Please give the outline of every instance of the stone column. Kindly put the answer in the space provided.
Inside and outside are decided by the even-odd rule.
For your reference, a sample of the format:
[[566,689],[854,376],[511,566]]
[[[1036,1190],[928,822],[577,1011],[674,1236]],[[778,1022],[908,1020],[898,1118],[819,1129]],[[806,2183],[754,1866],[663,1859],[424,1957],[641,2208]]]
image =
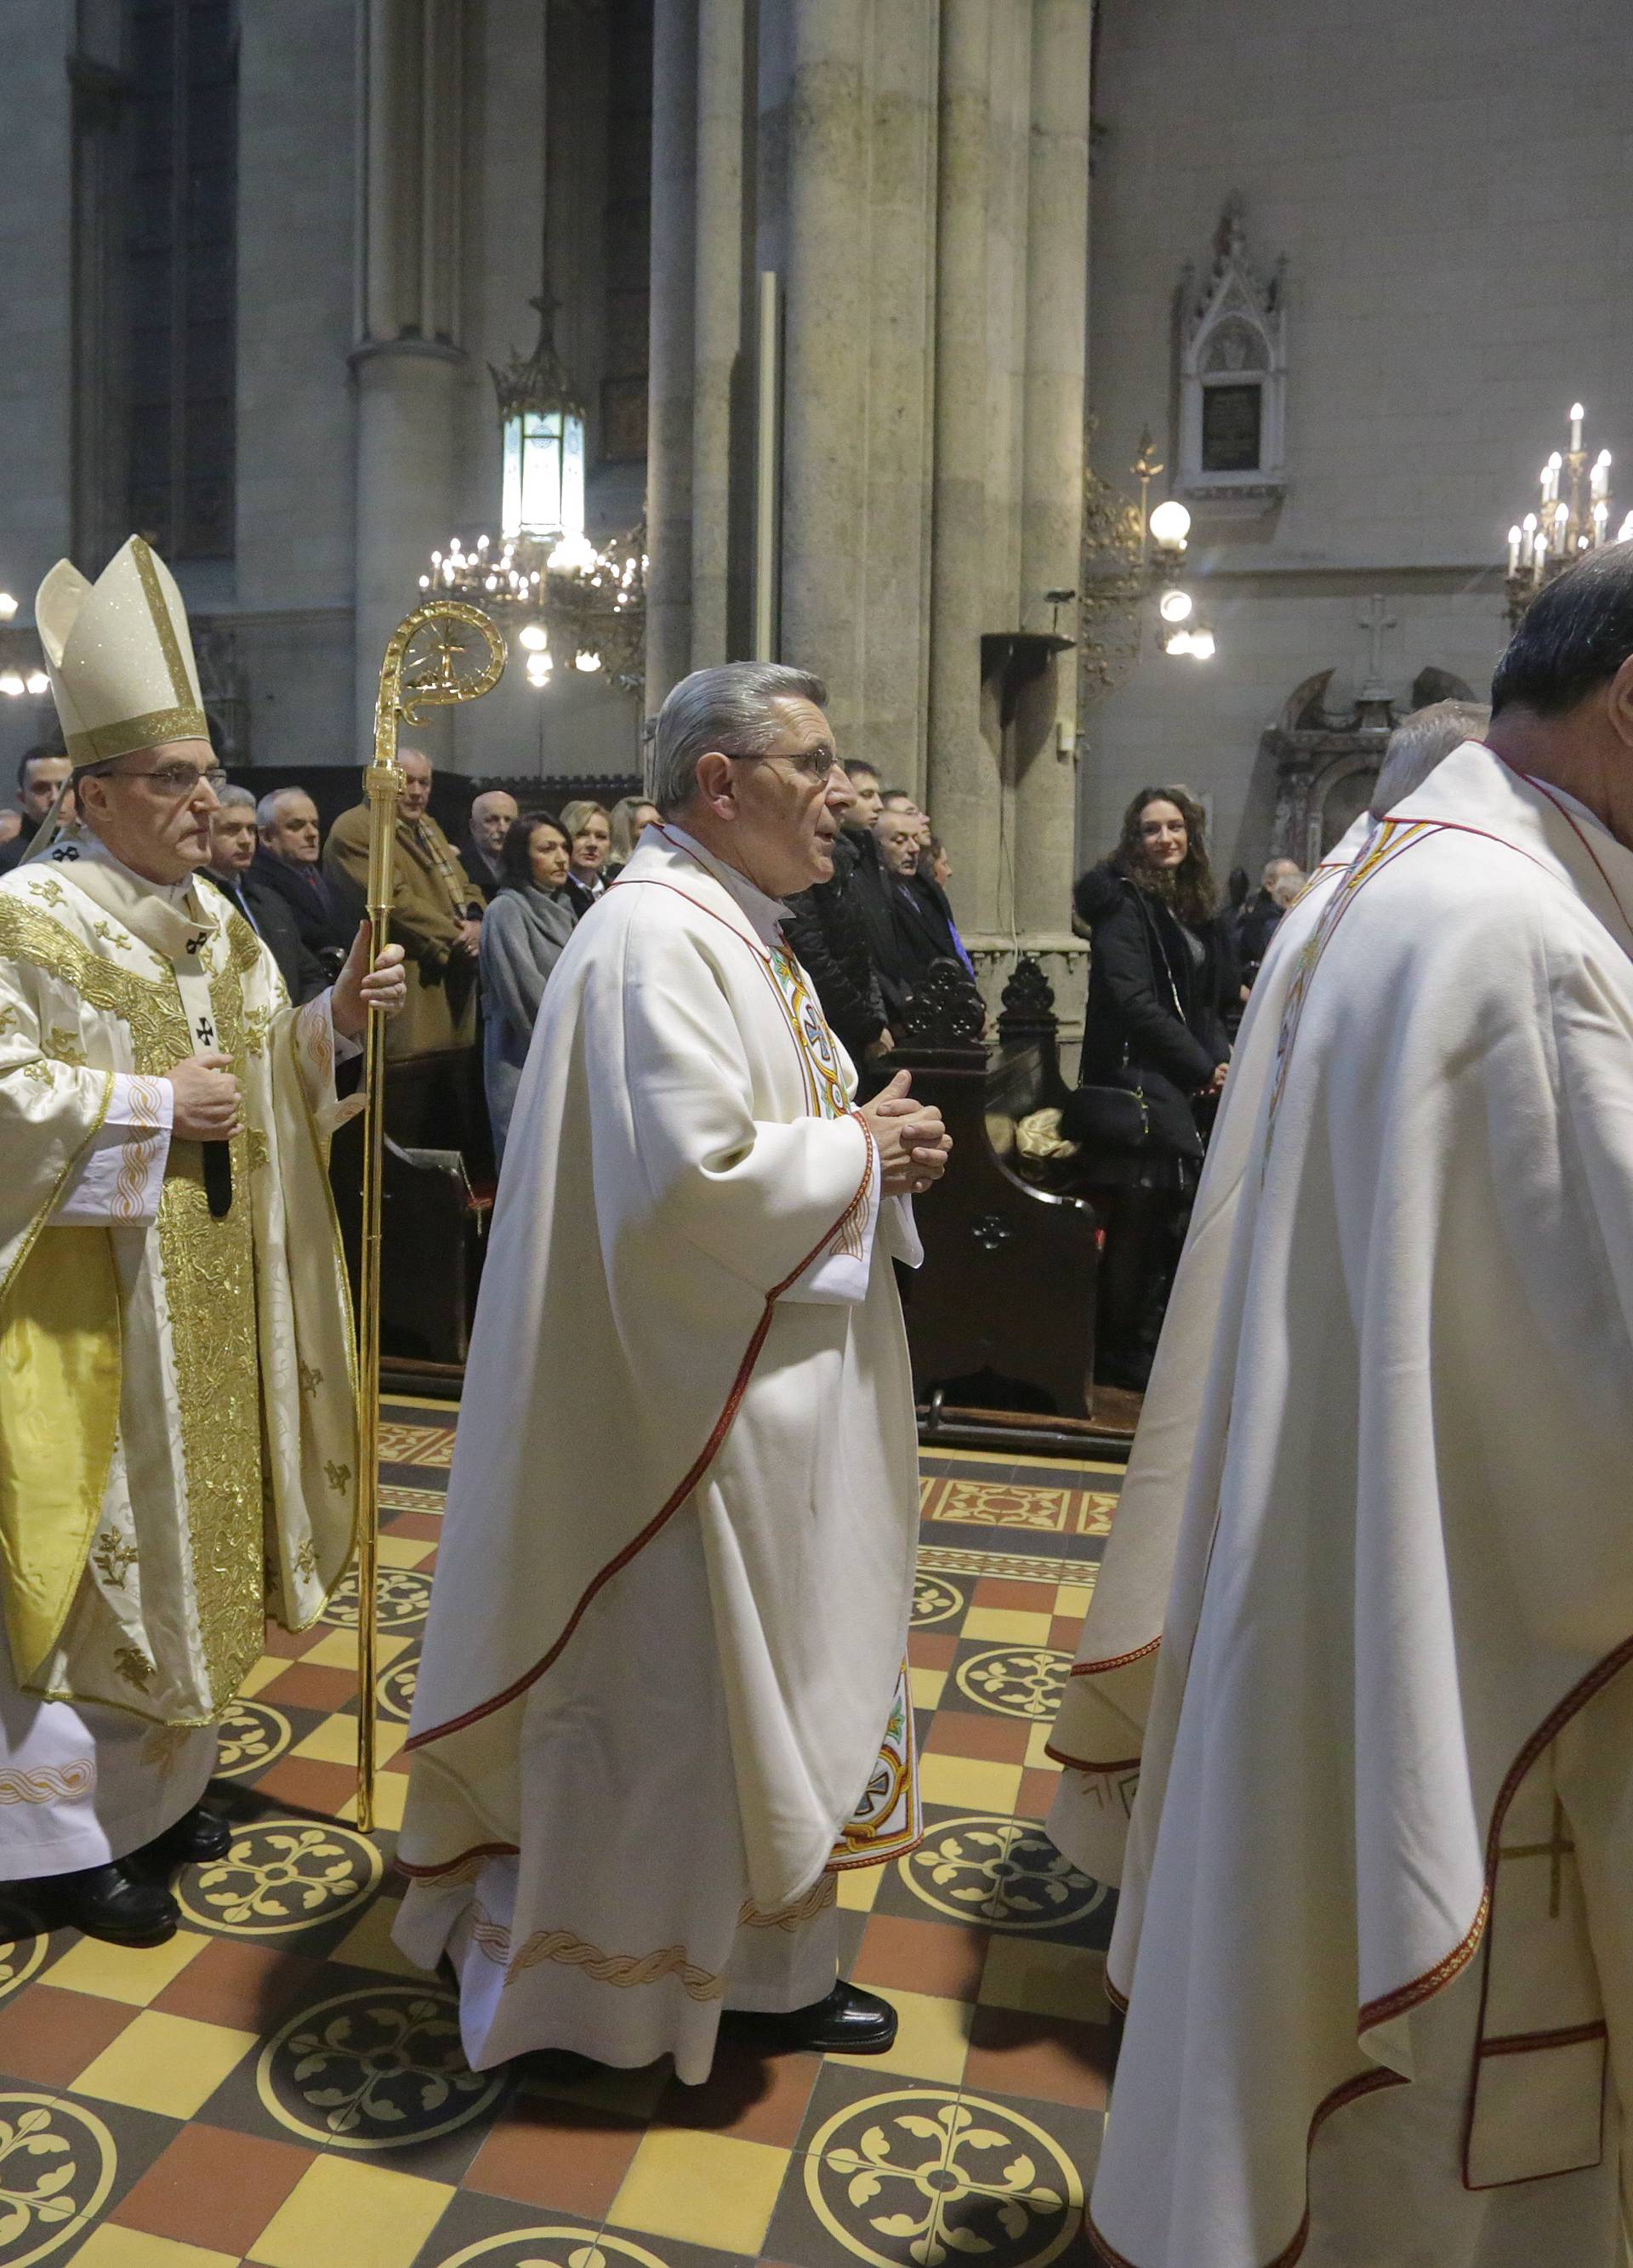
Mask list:
[[[1027,194],[1025,394],[1019,617],[1023,628],[1044,628],[1051,619],[1042,593],[1078,585],[1082,512],[1087,263],[1091,13],[1076,0],[1033,0],[1030,151]],[[1016,922],[1027,939],[1069,939],[1074,837],[1077,674],[1074,654],[1058,658],[1020,709],[1014,740]],[[1063,625],[1073,625],[1075,608],[1061,609]]]
[[933,504],[928,718],[928,804],[953,861],[953,900],[965,934],[994,931],[999,923],[999,752],[989,728],[983,733],[981,641],[985,622],[988,475],[995,445],[989,398],[987,218],[990,190],[989,95],[992,38],[991,0],[943,0],[939,62]]
[[691,666],[704,666],[732,659],[739,539],[732,505],[739,475],[732,452],[752,449],[751,433],[739,417],[743,348],[745,0],[698,0],[698,69],[691,547]]
[[[415,601],[430,551],[449,537],[454,507],[459,377],[465,357],[458,342],[461,200],[462,15],[457,0],[369,0],[364,30],[358,344],[351,356],[357,387],[357,717],[360,755],[370,744],[379,662],[391,631]],[[440,753],[446,744],[445,723],[422,736]]]
[[867,363],[865,265],[869,239],[863,74],[872,12],[867,0],[802,0],[794,16],[786,113],[789,157],[787,298],[783,426],[781,649],[783,660],[817,670],[828,682],[830,711],[842,745],[865,753],[856,734],[861,711],[858,569],[867,539],[863,478]]
[[654,89],[648,468],[648,596],[645,697],[649,714],[691,666],[693,405],[697,239],[695,196],[698,85],[697,0],[657,0],[654,25]]

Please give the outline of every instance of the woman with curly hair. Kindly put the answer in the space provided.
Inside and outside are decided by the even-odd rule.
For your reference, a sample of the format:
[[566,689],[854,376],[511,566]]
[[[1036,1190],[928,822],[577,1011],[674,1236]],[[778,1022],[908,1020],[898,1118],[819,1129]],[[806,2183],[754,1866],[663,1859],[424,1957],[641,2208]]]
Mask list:
[[[1107,858],[1080,878],[1073,896],[1079,925],[1091,934],[1092,960],[1078,1090],[1063,1116],[1063,1130],[1083,1142],[1114,1193],[1100,1290],[1099,1374],[1102,1382],[1144,1389],[1153,1354],[1214,1101],[1224,1086],[1230,1049],[1225,1018],[1239,995],[1235,958],[1207,856],[1204,813],[1188,790],[1169,786],[1144,788],[1125,811],[1119,843]],[[1117,1090],[1135,1099],[1123,1108],[1107,1090]]]

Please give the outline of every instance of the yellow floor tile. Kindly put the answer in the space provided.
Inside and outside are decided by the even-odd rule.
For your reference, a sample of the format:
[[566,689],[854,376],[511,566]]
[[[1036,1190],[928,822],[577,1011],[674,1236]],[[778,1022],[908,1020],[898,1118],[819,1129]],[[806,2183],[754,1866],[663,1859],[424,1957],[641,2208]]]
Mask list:
[[[357,1670],[357,1634],[354,1628],[329,1630],[301,1659],[316,1666]],[[381,1632],[378,1640],[377,1658],[381,1668],[388,1665],[412,1643],[408,1637]]]
[[1051,1638],[1052,1617],[1047,1614],[1018,1609],[972,1607],[966,1615],[961,1634],[963,1638],[993,1642],[1047,1646]]
[[1053,1738],[1056,1727],[1054,1721],[1032,1726],[1029,1731],[1026,1764],[1028,1768],[1059,1771],[1062,1768],[1058,1762],[1047,1754],[1047,1744]]
[[[374,1823],[377,1829],[395,1832],[401,1829],[408,1783],[407,1774],[382,1772],[377,1776],[375,1790]],[[337,1815],[342,1821],[355,1823],[357,1817],[357,1800],[355,1794],[349,1798]]]
[[990,1942],[979,1992],[982,2003],[1075,2021],[1104,2025],[1110,2021],[1110,2007],[1105,1993],[1105,1955],[1100,1950],[1042,1942],[1024,1937],[995,1935]]
[[360,1921],[326,1957],[330,1960],[379,1972],[425,1981],[425,1973],[395,1946],[389,1935],[401,1902],[394,1896],[383,1896],[375,1900],[365,1911]]
[[917,1709],[931,1711],[939,1705],[948,1673],[941,1669],[914,1666],[909,1668],[909,1682],[913,1705]]
[[319,2158],[305,2174],[246,2257],[263,2268],[409,2268],[455,2193],[452,2186],[333,2154]]
[[[865,2058],[865,2066],[953,2086],[961,2083],[974,2009],[967,2004],[941,1996],[924,1995],[886,1986],[883,1994],[898,2014],[899,2026],[896,2042],[886,2053]],[[863,2059],[840,2059],[842,2068],[861,2072],[864,2069]]]
[[384,1566],[413,1569],[424,1565],[437,1550],[436,1543],[382,1534],[378,1540],[378,1553],[379,1564]]
[[250,1698],[258,1694],[291,1664],[285,1657],[264,1654],[252,1668],[241,1683],[239,1690],[240,1697]]
[[607,2222],[608,2230],[626,2228],[756,2258],[760,2255],[791,2154],[767,2145],[694,2131],[658,2128],[644,2137],[614,2200]]
[[239,2255],[210,2250],[105,2222],[94,2229],[73,2256],[78,2268],[239,2268]]
[[1022,1766],[943,1754],[925,1754],[919,1758],[920,1793],[924,1803],[1010,1816],[1019,1797]]
[[[335,1715],[325,1718],[314,1730],[296,1745],[291,1752],[294,1756],[356,1766],[359,1730],[355,1718]],[[399,1752],[406,1741],[408,1727],[404,1724],[381,1720],[377,1724],[377,1760],[382,1765]]]
[[259,2045],[257,2035],[144,2008],[75,2081],[75,2092],[178,2118],[193,2117],[234,2067]]
[[1056,1612],[1062,1616],[1079,1617],[1086,1615],[1093,1593],[1093,1583],[1090,1582],[1063,1582],[1057,1587]]
[[54,1985],[141,2007],[148,2007],[211,1940],[201,1933],[180,1930],[166,1943],[151,1948],[122,1947],[85,1937],[73,1943],[48,1973]]
[[837,1875],[837,1902],[840,1909],[857,1911],[871,1911],[878,1896],[882,1880],[886,1870],[884,1866],[844,1870]]

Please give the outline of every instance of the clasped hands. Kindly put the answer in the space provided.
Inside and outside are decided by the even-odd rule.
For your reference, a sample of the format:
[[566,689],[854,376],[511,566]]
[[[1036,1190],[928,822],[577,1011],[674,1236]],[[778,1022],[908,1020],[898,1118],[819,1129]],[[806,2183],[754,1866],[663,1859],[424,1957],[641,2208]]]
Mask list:
[[[241,1090],[227,1055],[212,1049],[184,1058],[166,1074],[173,1091],[172,1132],[179,1138],[202,1141],[227,1140],[241,1130]],[[331,1015],[335,1032],[348,1038],[360,1037],[370,1009],[377,1007],[389,1018],[400,1012],[406,1001],[405,954],[401,944],[386,946],[374,969],[369,970],[370,932],[366,920],[361,926],[331,995]]]
[[919,1195],[944,1174],[952,1145],[938,1108],[916,1102],[910,1098],[911,1073],[903,1070],[869,1103],[861,1107],[858,1115],[866,1122],[877,1145],[884,1195]]

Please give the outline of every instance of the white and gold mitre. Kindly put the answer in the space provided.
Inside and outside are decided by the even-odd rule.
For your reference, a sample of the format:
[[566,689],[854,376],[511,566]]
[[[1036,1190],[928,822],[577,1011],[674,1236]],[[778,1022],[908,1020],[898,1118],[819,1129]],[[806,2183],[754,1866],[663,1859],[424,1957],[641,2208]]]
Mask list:
[[35,600],[35,618],[68,755],[77,768],[105,761],[166,740],[209,738],[185,605],[173,575],[140,535],[132,535],[93,585],[66,559],[58,562],[40,584]]

